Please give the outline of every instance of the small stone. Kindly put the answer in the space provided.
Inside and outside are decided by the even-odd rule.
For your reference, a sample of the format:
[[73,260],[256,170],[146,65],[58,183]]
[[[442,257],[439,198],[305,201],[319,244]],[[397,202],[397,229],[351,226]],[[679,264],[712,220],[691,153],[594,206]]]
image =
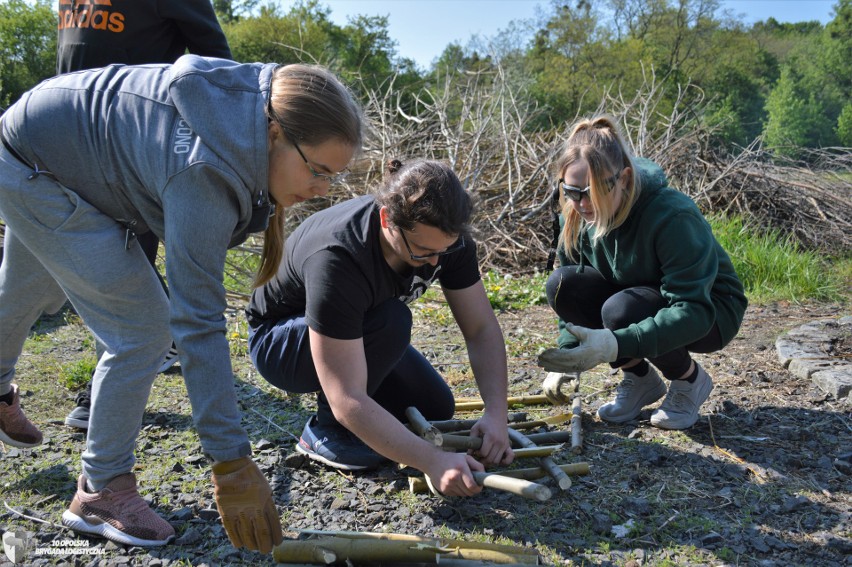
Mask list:
[[274,448],[276,444],[266,439],[261,439],[255,445],[256,449],[261,451]]
[[309,461],[308,457],[300,453],[294,453],[296,452],[285,455],[283,466],[294,469],[299,469],[306,465]]
[[785,499],[782,505],[782,512],[788,513],[800,510],[810,504],[810,502],[806,497],[799,495],[801,496],[792,497]]
[[852,463],[846,460],[842,460],[838,458],[833,461],[833,466],[837,471],[842,473],[846,475],[852,475]]
[[193,513],[192,509],[188,507],[184,507],[176,511],[172,514],[172,518],[178,521],[184,522],[189,520],[193,517]]
[[196,529],[190,528],[180,537],[176,539],[175,544],[183,546],[186,545],[191,545],[199,542],[202,538],[200,534]]
[[220,515],[217,509],[209,508],[205,508],[198,511],[198,517],[203,520],[208,521],[214,521],[219,519]]

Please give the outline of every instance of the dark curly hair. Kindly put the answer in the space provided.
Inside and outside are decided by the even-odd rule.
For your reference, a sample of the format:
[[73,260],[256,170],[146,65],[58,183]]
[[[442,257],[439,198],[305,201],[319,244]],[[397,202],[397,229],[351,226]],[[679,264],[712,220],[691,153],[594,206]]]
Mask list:
[[471,196],[464,188],[456,175],[449,166],[439,161],[418,159],[403,163],[395,159],[386,163],[386,174],[383,184],[377,189],[375,199],[378,204],[387,208],[389,220],[396,226],[409,231],[418,223],[437,228],[447,235],[467,234],[470,229],[469,222],[473,212],[473,202]]

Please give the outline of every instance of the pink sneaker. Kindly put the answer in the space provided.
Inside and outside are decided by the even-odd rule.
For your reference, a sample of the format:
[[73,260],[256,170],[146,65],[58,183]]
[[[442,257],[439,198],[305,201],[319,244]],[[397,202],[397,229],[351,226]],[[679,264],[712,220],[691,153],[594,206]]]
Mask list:
[[68,509],[62,514],[62,523],[80,533],[99,536],[125,545],[148,546],[155,546],[167,544],[175,535],[173,527],[153,511],[137,492],[135,474],[127,473],[115,478],[99,492],[91,493],[87,491],[85,475],[79,475],[77,491]]
[[43,437],[39,429],[26,417],[21,408],[17,384],[12,384],[13,401],[11,405],[0,401],[0,441],[18,448],[30,448],[41,444]]

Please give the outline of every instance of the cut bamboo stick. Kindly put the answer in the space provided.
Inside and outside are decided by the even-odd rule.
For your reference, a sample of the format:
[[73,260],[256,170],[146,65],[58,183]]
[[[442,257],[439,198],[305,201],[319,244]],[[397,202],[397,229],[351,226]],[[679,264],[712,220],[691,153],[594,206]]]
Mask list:
[[[507,402],[509,407],[520,405],[522,406],[533,405],[552,405],[545,395],[532,395],[528,396],[516,396],[507,398]],[[480,399],[472,398],[474,399],[457,399],[455,407],[456,411],[470,411],[480,409],[484,409],[484,402]]]
[[474,479],[481,486],[496,489],[518,495],[530,499],[541,501],[549,500],[551,496],[551,490],[545,486],[524,479],[509,477],[494,473],[473,472]]
[[[542,457],[540,460],[541,466],[547,471],[550,476],[556,480],[558,485],[562,490],[566,490],[571,487],[571,480],[554,462],[550,457]],[[535,445],[531,440],[519,432],[509,428],[508,432],[510,439],[522,447],[534,447]]]
[[362,538],[331,536],[325,536],[306,540],[285,540],[273,549],[273,558],[279,563],[310,563],[329,564],[338,562],[399,564],[420,562],[434,564],[439,562],[439,557],[471,560],[504,564],[512,563],[538,564],[538,555],[527,554],[523,549],[510,546],[501,546],[502,549],[477,546],[469,546],[464,542],[459,542],[455,545],[443,545],[447,542],[436,539],[432,540],[382,539],[371,537]]
[[[450,420],[434,421],[428,422],[434,427],[438,429],[439,431],[449,433],[472,429],[471,428],[480,420],[476,419],[467,419],[455,420]],[[527,415],[525,412],[520,412],[516,413],[512,413],[508,415],[508,423],[516,423],[526,421]]]
[[[477,450],[481,448],[482,443],[482,439],[473,437],[449,434],[443,434],[441,447],[446,449],[461,450]],[[563,444],[548,446],[537,446],[525,448],[514,449],[513,451],[516,458],[547,457],[562,449]]]
[[542,444],[547,443],[551,444],[568,442],[572,439],[570,431],[554,431],[552,432],[547,432],[527,435],[526,438],[536,444]]
[[533,548],[513,546],[479,541],[469,541],[451,538],[438,538],[388,532],[329,531],[309,529],[302,529],[298,533],[310,536],[330,536],[354,539],[371,539],[416,542],[443,548],[463,547],[469,549],[478,549],[498,551],[514,555],[526,555],[537,558],[539,553]]
[[[501,471],[498,473],[504,477],[518,478],[528,480],[536,480],[549,475],[540,467]],[[588,462],[575,463],[558,465],[561,470],[567,474],[573,476],[587,475],[590,474],[590,466]],[[417,494],[426,493],[430,491],[424,477],[408,477],[409,488],[412,493]]]
[[575,393],[573,395],[572,405],[571,432],[572,437],[571,446],[572,453],[579,454],[583,452],[582,437],[582,432],[581,397],[579,393],[579,379],[576,383]]
[[478,450],[482,445],[482,438],[450,434],[442,434],[441,442],[439,446],[451,449]]
[[416,407],[411,406],[406,409],[405,413],[414,432],[426,440],[436,445],[441,445],[441,440],[442,436],[441,432],[430,424]]

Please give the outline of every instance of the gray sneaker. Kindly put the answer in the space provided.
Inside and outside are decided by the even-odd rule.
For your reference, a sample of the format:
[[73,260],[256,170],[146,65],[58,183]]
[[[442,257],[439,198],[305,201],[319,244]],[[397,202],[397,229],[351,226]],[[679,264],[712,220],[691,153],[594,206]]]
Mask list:
[[666,395],[666,386],[655,369],[650,367],[648,374],[640,377],[628,371],[623,371],[623,378],[617,389],[616,399],[605,404],[598,409],[597,414],[602,420],[614,423],[624,423],[636,419],[641,412],[642,408],[657,401]]
[[689,428],[697,422],[700,407],[708,398],[713,388],[712,380],[702,367],[698,366],[698,374],[693,384],[683,380],[672,380],[666,398],[659,408],[651,414],[651,425],[661,428],[677,430]]

